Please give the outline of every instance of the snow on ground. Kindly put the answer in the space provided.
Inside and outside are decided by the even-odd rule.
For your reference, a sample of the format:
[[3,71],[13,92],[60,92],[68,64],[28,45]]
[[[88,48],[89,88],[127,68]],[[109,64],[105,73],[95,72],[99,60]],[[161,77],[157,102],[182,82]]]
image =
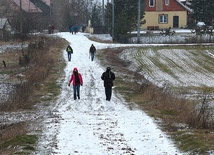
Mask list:
[[22,50],[20,49],[25,48],[29,45],[25,44],[8,44],[10,45],[4,44],[6,45],[0,45],[0,53],[5,52],[7,50],[11,50],[11,51],[15,49],[16,50]]
[[[165,83],[172,85],[176,87],[199,87],[201,86],[214,87],[214,74],[212,71],[213,61],[207,59],[207,57],[213,57],[213,51],[205,50],[207,51],[192,51],[186,50],[181,48],[177,49],[165,48],[156,50],[152,50],[149,48],[145,50],[140,52],[135,50],[130,49],[125,51],[121,54],[121,59],[128,60],[133,59],[133,57],[140,61],[140,65],[142,66],[142,74],[150,81],[157,85],[161,86],[167,84]],[[136,70],[139,66],[138,61],[132,61],[132,65],[130,67],[131,70]]]
[[[58,33],[59,36],[69,41],[74,51],[71,62],[67,62],[67,55],[66,50],[62,51],[67,64],[65,70],[65,77],[62,84],[62,91],[57,102],[53,104],[53,108],[49,111],[45,117],[43,133],[39,142],[38,149],[34,154],[42,154],[47,155],[51,154],[58,155],[72,155],[76,154],[81,155],[175,155],[184,154],[179,151],[167,135],[159,129],[152,118],[148,116],[142,111],[137,109],[136,107],[131,110],[128,107],[126,102],[117,94],[113,91],[112,99],[110,102],[105,100],[103,82],[100,77],[105,70],[106,69],[101,67],[95,57],[95,61],[90,61],[88,53],[90,45],[93,43],[97,49],[105,48],[115,46],[124,46],[122,45],[104,44],[91,41],[81,33],[74,35],[65,32],[63,33]],[[74,67],[77,67],[80,73],[82,74],[84,83],[81,88],[80,100],[74,100],[72,87],[68,87],[67,83]]]
[[[0,103],[2,103],[8,100],[10,96],[11,93],[12,95],[14,88],[14,86],[8,83],[1,83],[0,84],[0,93],[1,91],[0,96],[0,100],[1,98]],[[1,82],[1,77],[7,77],[5,76],[1,76],[0,74],[0,82]]]

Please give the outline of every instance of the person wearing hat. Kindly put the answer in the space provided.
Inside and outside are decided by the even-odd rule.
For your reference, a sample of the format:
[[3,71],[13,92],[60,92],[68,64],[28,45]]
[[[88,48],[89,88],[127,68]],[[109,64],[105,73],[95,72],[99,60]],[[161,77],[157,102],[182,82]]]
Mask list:
[[105,72],[102,74],[101,78],[104,82],[105,92],[107,102],[108,101],[112,100],[111,99],[112,91],[113,82],[115,79],[115,74],[112,72],[110,67],[107,67]]
[[84,85],[83,84],[83,81],[82,76],[79,72],[78,74],[78,69],[75,67],[73,70],[73,72],[70,79],[68,83],[68,86],[70,86],[71,82],[72,82],[74,94],[74,100],[78,99],[77,98],[77,96],[79,100],[80,98],[80,86]]

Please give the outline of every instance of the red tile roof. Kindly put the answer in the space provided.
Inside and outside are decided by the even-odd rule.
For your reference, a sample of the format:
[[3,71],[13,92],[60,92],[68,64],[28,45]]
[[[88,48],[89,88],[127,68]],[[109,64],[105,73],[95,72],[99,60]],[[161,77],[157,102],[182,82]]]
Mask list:
[[44,2],[49,6],[50,6],[50,0],[41,0]]
[[[21,0],[22,6],[22,10],[23,10],[27,12],[43,12],[41,10],[28,0]],[[13,0],[16,4],[20,7],[20,0]]]
[[0,29],[3,29],[4,26],[7,21],[7,19],[5,18],[0,18]]

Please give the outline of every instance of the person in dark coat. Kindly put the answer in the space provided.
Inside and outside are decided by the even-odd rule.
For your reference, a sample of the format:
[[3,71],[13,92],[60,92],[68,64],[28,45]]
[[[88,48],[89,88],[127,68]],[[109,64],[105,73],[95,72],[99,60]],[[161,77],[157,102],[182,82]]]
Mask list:
[[94,57],[96,50],[95,46],[92,44],[89,50],[89,59],[91,56],[91,61],[95,60],[94,59]]
[[71,54],[73,54],[73,50],[71,46],[69,44],[66,49],[68,56],[68,61],[71,61]]
[[76,34],[79,30],[79,26],[77,25],[75,25],[74,30],[74,34]]
[[51,34],[54,34],[54,31],[55,27],[52,23],[51,28]]
[[71,34],[71,29],[72,25],[70,25],[69,27],[69,31]]
[[77,98],[77,96],[79,100],[80,98],[80,86],[84,85],[83,84],[83,81],[82,76],[79,72],[78,74],[78,69],[75,67],[73,70],[73,72],[70,79],[68,83],[68,85],[69,87],[72,81],[74,96],[74,100],[78,99]]
[[115,79],[115,74],[112,72],[110,67],[107,67],[105,72],[102,74],[101,78],[104,82],[105,92],[107,102],[108,101],[112,100],[111,99],[112,92],[113,82]]
[[70,26],[70,31],[73,35],[75,27],[75,26]]

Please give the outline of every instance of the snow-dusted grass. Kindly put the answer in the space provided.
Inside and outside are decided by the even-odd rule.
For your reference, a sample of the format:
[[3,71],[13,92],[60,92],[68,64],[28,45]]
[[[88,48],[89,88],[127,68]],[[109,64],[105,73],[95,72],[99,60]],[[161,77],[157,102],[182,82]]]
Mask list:
[[[121,66],[120,58],[119,60],[117,57],[116,51],[120,56],[120,52],[128,52],[138,51],[137,48],[131,48],[127,49],[123,48],[126,50],[122,51],[124,49],[107,49],[102,52],[101,55],[108,55],[101,59],[103,63],[107,61],[110,63],[105,63],[103,64],[114,66],[114,69],[118,70],[119,77],[117,79],[116,88],[128,102],[132,102],[136,103],[145,110],[152,116],[155,118],[160,118],[165,121],[163,121],[164,127],[174,135],[176,140],[177,140],[180,147],[181,148],[187,151],[196,151],[193,149],[199,150],[202,152],[207,149],[213,149],[213,141],[209,141],[209,145],[204,138],[200,138],[203,136],[203,131],[199,130],[196,134],[194,130],[189,130],[188,127],[189,126],[194,129],[197,128],[208,128],[213,129],[213,119],[213,114],[212,110],[209,105],[206,101],[196,107],[193,101],[185,99],[179,98],[180,97],[172,92],[176,89],[179,93],[184,94],[191,93],[186,90],[188,88],[181,87],[178,85],[169,85],[171,88],[166,87],[159,89],[151,84],[144,80],[142,72],[142,66],[133,65],[134,58],[126,55],[121,54],[125,61]],[[195,99],[201,97],[199,96],[203,94],[195,93],[194,94]],[[187,141],[186,137],[190,132],[193,136],[189,137]],[[202,90],[204,87],[199,86],[196,90]],[[200,103],[204,98],[196,101]],[[130,71],[125,71],[126,66]],[[207,135],[209,138],[210,134],[209,130]],[[154,47],[155,52],[158,47]],[[180,138],[176,137],[176,132]],[[194,145],[194,143],[200,144],[202,145]],[[181,129],[182,134],[178,133]],[[132,62],[130,66],[127,66],[131,62]],[[141,73],[141,76],[138,74]],[[190,95],[193,97],[193,94]],[[153,49],[152,47],[149,48]],[[116,62],[119,61],[120,63]],[[203,111],[203,113],[200,112]]]
[[[27,150],[31,149],[31,151],[35,149],[35,145],[38,135],[29,135],[30,128],[32,124],[33,129],[39,125],[34,125],[36,119],[44,115],[45,112],[43,111],[46,108],[41,108],[43,106],[48,102],[46,101],[54,100],[60,92],[60,88],[59,83],[57,80],[63,71],[64,63],[61,56],[62,54],[56,51],[66,46],[67,42],[65,40],[57,38],[48,38],[47,36],[45,47],[38,49],[29,49],[28,48],[29,52],[23,51],[29,54],[30,58],[30,63],[24,64],[27,66],[19,66],[19,56],[24,56],[18,51],[8,51],[0,53],[0,57],[7,63],[7,67],[1,67],[0,74],[0,116],[0,154],[14,154],[15,151],[17,155],[18,154],[30,154]],[[38,107],[43,110],[39,111],[35,110],[35,103],[39,104]]]
[[[197,88],[201,88],[197,90],[207,87],[214,88],[214,71],[213,67],[214,63],[214,59],[213,55],[214,51],[212,47],[204,47],[196,46],[191,47],[183,46],[185,47],[179,46],[181,47],[166,46],[168,47],[155,47],[137,48],[139,49],[134,48],[125,50],[121,56],[122,59],[127,60],[131,60],[132,64],[130,67],[131,70],[140,71],[147,79],[160,87],[164,87],[166,84],[175,87]],[[136,61],[132,60],[136,59]]]

